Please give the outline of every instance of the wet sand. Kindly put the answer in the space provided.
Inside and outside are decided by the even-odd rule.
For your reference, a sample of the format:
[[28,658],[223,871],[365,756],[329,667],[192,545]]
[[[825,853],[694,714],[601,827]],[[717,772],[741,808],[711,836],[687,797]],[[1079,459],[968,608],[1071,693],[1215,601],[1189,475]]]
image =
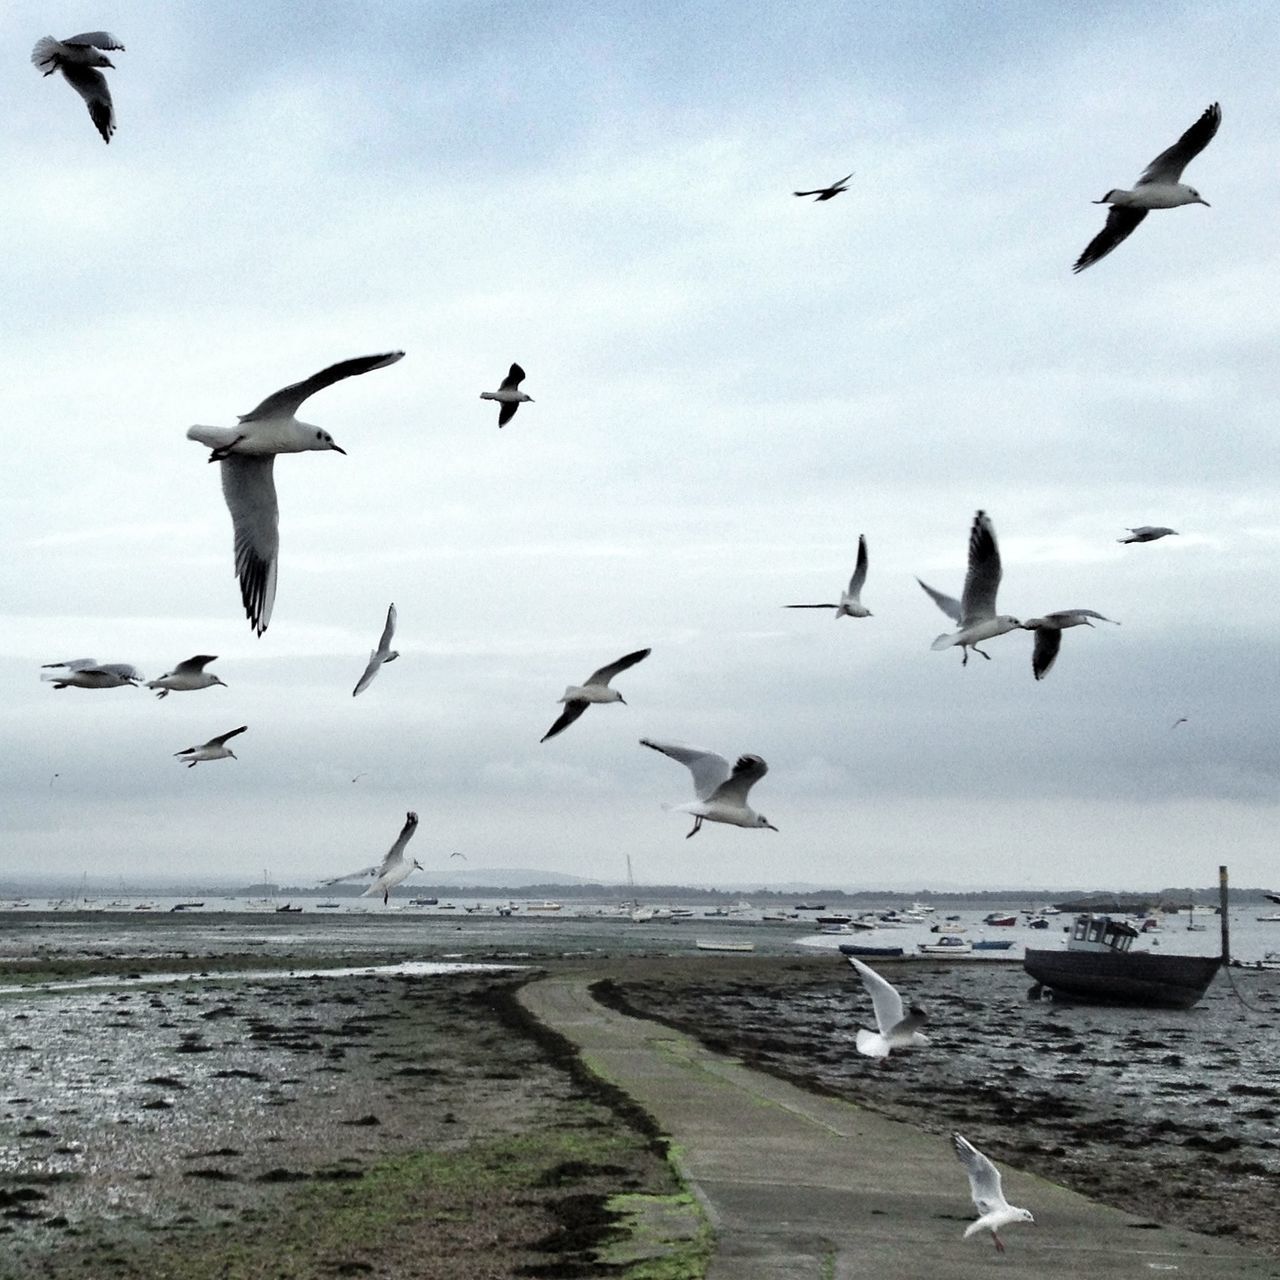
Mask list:
[[18,1278],[303,1277],[354,1275],[437,1278],[600,1275],[595,1253],[630,1233],[612,1205],[618,1195],[661,1201],[680,1192],[647,1118],[582,1070],[566,1045],[531,1021],[511,996],[524,974],[239,980],[29,994],[5,999],[0,1029],[3,1099],[0,1109],[0,1277]]
[[940,1134],[959,1128],[993,1156],[1133,1213],[1235,1241],[1280,1258],[1280,1219],[1275,1212],[1280,1173],[1280,973],[1232,973],[1256,1013],[1244,1009],[1221,974],[1200,1006],[1190,1011],[1113,1009],[1027,1000],[1029,980],[1018,965],[881,965],[908,1002],[920,1002],[930,1014],[929,1046],[876,1063],[854,1050],[856,1029],[874,1023],[870,1002],[852,968],[834,957],[826,961],[722,963],[714,969],[646,973],[637,965],[626,976],[593,986],[593,994],[625,1012],[669,1023],[714,1049],[812,1089],[829,1092]]
[[[490,932],[428,937],[393,921],[335,936],[320,928],[279,930],[275,924],[174,923],[125,937],[101,921],[47,925],[0,947],[0,1016],[0,1277],[305,1277],[335,1275],[458,1277],[623,1275],[592,1259],[630,1229],[610,1210],[619,1194],[675,1205],[680,1195],[648,1118],[584,1070],[566,1045],[517,1010],[511,991],[537,970],[464,976],[289,978],[289,968],[430,959],[507,960],[589,973],[607,998],[810,1088],[829,1091],[938,1133],[959,1126],[994,1155],[1130,1211],[1220,1235],[1280,1257],[1280,1226],[1274,1216],[1280,1109],[1280,974],[1236,973],[1258,1015],[1242,1009],[1221,976],[1199,1008],[1185,1013],[1102,1010],[1026,1001],[1028,981],[1018,965],[911,965],[886,974],[932,1013],[931,1046],[878,1064],[855,1054],[853,1035],[872,1015],[856,974],[834,955],[690,953],[686,938],[560,927],[526,929],[499,948]],[[149,988],[148,974],[278,968],[280,977],[231,977]],[[39,982],[112,973],[114,987],[44,992]],[[672,1245],[689,1267],[656,1274],[699,1276],[697,1240]]]

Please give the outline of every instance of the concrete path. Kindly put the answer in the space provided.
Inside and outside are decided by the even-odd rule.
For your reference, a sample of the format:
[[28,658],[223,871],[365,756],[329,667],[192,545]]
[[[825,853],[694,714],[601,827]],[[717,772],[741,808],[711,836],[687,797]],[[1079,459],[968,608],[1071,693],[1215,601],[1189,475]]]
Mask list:
[[1024,1172],[1004,1169],[1004,1189],[1009,1202],[1032,1210],[1037,1225],[1017,1225],[1003,1233],[1009,1252],[999,1256],[988,1237],[961,1239],[964,1227],[974,1216],[966,1179],[946,1140],[841,1101],[815,1095],[740,1065],[659,1024],[622,1016],[596,1003],[588,993],[591,975],[575,974],[542,979],[522,989],[521,1000],[536,1017],[578,1045],[587,1064],[647,1109],[671,1139],[679,1168],[705,1207],[717,1234],[717,1247],[707,1280],[960,1280],[1008,1273],[1037,1280],[1130,1276],[1245,1280],[1280,1276],[1280,1264],[1209,1237],[1144,1221]]

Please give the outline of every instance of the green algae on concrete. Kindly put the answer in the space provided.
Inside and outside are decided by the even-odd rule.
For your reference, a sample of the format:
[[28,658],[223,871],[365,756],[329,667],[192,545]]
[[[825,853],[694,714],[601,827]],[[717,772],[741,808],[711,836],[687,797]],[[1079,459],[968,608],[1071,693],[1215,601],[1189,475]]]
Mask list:
[[621,1237],[600,1251],[601,1262],[624,1266],[621,1275],[627,1280],[703,1280],[714,1246],[712,1230],[695,1198],[688,1191],[672,1195],[621,1194],[610,1198],[609,1206],[620,1218],[619,1229]]

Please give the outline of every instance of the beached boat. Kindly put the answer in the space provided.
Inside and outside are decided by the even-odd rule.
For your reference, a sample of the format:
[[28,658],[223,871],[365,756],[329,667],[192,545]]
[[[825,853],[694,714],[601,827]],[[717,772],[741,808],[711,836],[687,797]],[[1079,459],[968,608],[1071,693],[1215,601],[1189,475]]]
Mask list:
[[874,956],[879,957],[900,957],[904,955],[904,948],[900,946],[875,946],[866,944],[850,943],[841,943],[838,948],[841,954],[847,957],[855,956],[860,957]]
[[973,941],[972,948],[976,951],[1002,951],[1010,949],[1014,945],[1012,939],[979,939]]
[[925,955],[937,956],[970,954],[973,950],[973,945],[968,941],[956,935],[942,935],[937,941],[917,944],[918,950]]
[[205,905],[203,901],[184,901],[173,904],[170,909],[171,912],[179,912],[201,908]]
[[340,909],[341,903],[336,900],[326,900],[316,904],[317,909],[332,910]]
[[936,934],[959,934],[967,932],[967,927],[961,924],[950,922],[940,922],[930,926],[930,932]]
[[1027,948],[1024,960],[1025,971],[1036,980],[1033,997],[1046,987],[1056,995],[1096,1002],[1179,1008],[1190,1008],[1203,996],[1221,963],[1220,957],[1159,954],[1130,950],[1139,931],[1129,924],[1106,915],[1083,914],[1077,917],[1065,950]]
[[707,951],[730,952],[754,952],[754,943],[747,941],[722,941],[698,939],[694,942],[697,949]]
[[996,912],[992,912],[984,917],[983,923],[989,926],[1006,927],[1014,927],[1017,923],[1017,918],[1016,914],[1012,914]]
[[847,925],[851,923],[853,918],[847,914],[830,914],[817,917],[816,922],[819,925]]
[[1255,917],[1258,922],[1280,923],[1280,913],[1273,913],[1267,915]]
[[275,913],[280,914],[284,914],[301,913],[304,908],[300,905],[295,906],[288,902],[274,908]]
[[[419,906],[434,906],[438,905],[438,898],[434,896],[425,896],[423,897],[414,897],[409,899],[410,905]],[[323,906],[327,904],[319,904]]]

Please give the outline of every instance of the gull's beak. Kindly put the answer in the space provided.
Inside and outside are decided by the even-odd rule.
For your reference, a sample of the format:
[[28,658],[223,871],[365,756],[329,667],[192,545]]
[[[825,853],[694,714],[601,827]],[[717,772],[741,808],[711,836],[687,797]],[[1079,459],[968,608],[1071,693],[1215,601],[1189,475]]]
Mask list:
[[102,61],[101,66],[112,69],[115,69],[114,64],[104,57]]
[[424,869],[421,863],[414,859],[413,864],[416,869]]
[[1202,198],[1201,198],[1196,202],[1200,203],[1206,207],[1213,207],[1209,203]]
[[232,753],[229,749],[228,753],[230,757],[234,759],[239,759],[238,758],[233,751]]
[[332,443],[330,447],[331,451],[335,451],[347,457],[345,450],[335,443]]
[[764,824],[766,828],[773,830],[777,833],[778,828],[771,823],[766,821]]
[[218,685],[223,687],[227,687],[225,683],[220,678],[214,677],[214,682]]
[[624,705],[627,705],[625,700],[620,694],[619,696],[618,701]]

